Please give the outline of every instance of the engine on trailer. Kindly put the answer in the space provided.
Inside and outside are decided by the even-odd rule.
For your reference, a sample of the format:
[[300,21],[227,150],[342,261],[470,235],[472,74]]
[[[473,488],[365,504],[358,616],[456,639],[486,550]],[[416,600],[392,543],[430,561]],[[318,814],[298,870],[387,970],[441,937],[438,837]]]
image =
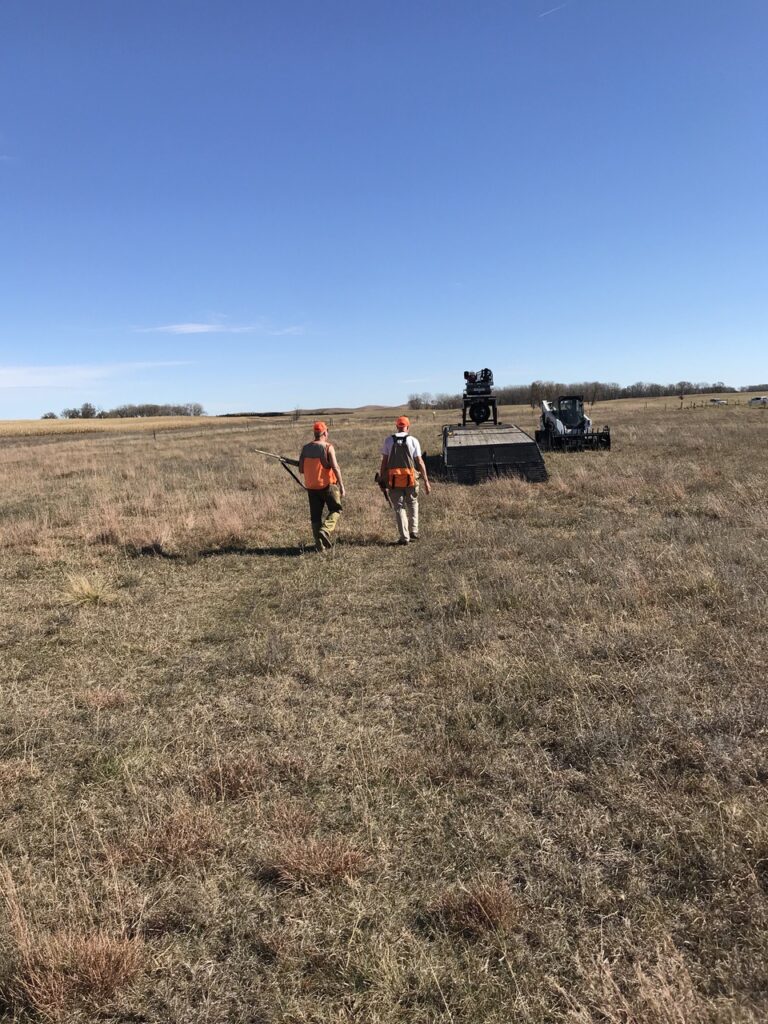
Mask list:
[[514,424],[498,423],[497,400],[493,393],[493,373],[488,367],[478,371],[465,371],[462,423],[444,425],[442,431],[442,451],[440,455],[424,456],[429,475],[438,479],[464,484],[475,484],[501,477],[514,476],[530,482],[546,481],[548,475],[539,447],[531,436]]
[[464,371],[465,385],[463,395],[463,404],[462,423],[466,426],[467,416],[477,425],[484,423],[492,416],[495,425],[498,421],[496,399],[493,395],[493,373],[488,367],[477,371]]

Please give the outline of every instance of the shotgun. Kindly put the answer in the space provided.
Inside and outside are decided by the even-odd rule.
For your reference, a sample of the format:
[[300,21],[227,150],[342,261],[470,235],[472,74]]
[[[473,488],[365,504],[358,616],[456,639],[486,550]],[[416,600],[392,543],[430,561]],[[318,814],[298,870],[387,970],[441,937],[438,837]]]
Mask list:
[[377,470],[374,477],[374,481],[379,487],[383,495],[386,502],[390,505],[389,489],[383,477],[380,474]]
[[299,467],[299,460],[290,458],[274,453],[257,449],[251,449],[252,452],[278,460],[284,468],[299,486],[306,490],[306,488],[297,475],[292,470],[290,466]]

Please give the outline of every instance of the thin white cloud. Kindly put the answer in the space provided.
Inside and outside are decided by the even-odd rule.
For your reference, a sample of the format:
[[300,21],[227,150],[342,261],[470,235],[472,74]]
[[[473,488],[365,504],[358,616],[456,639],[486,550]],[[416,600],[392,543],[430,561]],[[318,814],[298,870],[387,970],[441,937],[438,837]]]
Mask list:
[[538,15],[538,19],[544,18],[557,12],[561,10],[570,5],[571,0],[565,0],[565,2],[558,5]]
[[252,326],[241,326],[190,322],[186,323],[171,324],[137,329],[140,333],[162,333],[174,335],[184,335],[218,333],[251,333],[259,329]]
[[282,328],[266,329],[263,332],[269,335],[277,337],[284,336],[298,336],[304,334],[304,327],[297,325]]
[[192,322],[182,322],[184,323],[169,324],[151,327],[135,328],[140,333],[159,333],[175,335],[216,334],[261,334],[273,336],[301,335],[304,329],[298,325],[292,325],[282,328],[272,327],[263,323],[244,325],[236,325],[220,323]]
[[74,389],[88,386],[96,382],[128,376],[143,370],[177,367],[191,364],[185,361],[156,361],[106,364],[45,366],[0,366],[0,389]]

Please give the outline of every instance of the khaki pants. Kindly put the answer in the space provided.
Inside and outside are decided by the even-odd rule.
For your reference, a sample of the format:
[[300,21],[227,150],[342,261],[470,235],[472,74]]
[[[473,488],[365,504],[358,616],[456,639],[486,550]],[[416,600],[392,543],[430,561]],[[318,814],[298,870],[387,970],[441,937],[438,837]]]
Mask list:
[[[313,536],[318,549],[331,547],[330,536],[335,529],[342,511],[340,492],[337,485],[330,485],[329,487],[317,490],[307,490]],[[328,513],[323,522],[323,512],[327,506]]]
[[418,499],[419,487],[418,482],[412,487],[402,488],[390,488],[389,493],[390,502],[393,508],[400,539],[407,542],[411,537],[419,536],[419,518]]

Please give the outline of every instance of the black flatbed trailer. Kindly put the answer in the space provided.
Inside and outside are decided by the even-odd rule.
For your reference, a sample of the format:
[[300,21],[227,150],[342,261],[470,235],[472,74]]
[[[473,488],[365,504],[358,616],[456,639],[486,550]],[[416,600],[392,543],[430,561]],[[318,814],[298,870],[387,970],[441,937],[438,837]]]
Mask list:
[[442,455],[426,457],[427,471],[436,478],[466,484],[472,484],[502,476],[516,476],[531,482],[542,482],[548,479],[547,471],[540,450],[534,439],[519,427],[511,424],[489,424],[479,426],[447,425],[443,427]]

